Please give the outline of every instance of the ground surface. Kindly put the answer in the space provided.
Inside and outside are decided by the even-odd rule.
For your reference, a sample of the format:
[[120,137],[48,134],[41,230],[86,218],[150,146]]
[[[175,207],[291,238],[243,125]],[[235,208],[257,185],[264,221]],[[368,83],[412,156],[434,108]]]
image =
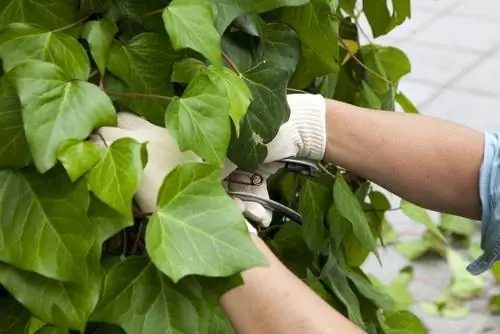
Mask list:
[[[377,43],[397,46],[407,53],[413,65],[413,72],[401,83],[401,88],[418,106],[421,113],[451,120],[479,130],[500,131],[500,0],[413,0],[413,19],[392,33],[390,38],[380,38]],[[484,297],[471,303],[472,312],[467,319],[456,321],[426,316],[416,305],[413,309],[416,313],[422,316],[432,334],[457,334],[500,333],[500,318],[490,316],[487,309],[488,294],[498,292],[499,288],[490,282]],[[443,261],[428,259],[414,264],[416,271],[415,279],[411,287],[417,300],[431,300],[437,297],[442,289],[449,281],[448,265]],[[409,263],[392,249],[382,250],[383,269],[371,258],[365,267],[386,282],[390,281],[400,269]],[[398,212],[391,212],[387,217],[405,238],[411,238],[420,233],[423,228],[413,223]],[[398,199],[393,196],[394,207],[398,207]]]

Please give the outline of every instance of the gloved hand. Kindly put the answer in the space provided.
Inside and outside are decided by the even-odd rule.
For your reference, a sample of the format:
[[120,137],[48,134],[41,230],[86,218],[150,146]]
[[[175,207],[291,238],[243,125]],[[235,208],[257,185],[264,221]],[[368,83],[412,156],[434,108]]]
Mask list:
[[[287,97],[291,112],[289,121],[282,126],[277,135],[267,146],[268,154],[264,162],[255,173],[248,173],[237,170],[232,172],[224,184],[229,191],[250,193],[265,199],[269,199],[266,180],[285,165],[279,161],[286,158],[301,158],[319,161],[324,157],[326,146],[326,122],[325,118],[326,106],[324,98],[320,95],[300,94],[292,94]],[[268,227],[272,219],[272,212],[256,202],[243,202],[239,205],[247,217],[257,224],[263,227]],[[223,171],[225,175],[236,169],[235,165],[229,162]],[[254,181],[254,185],[250,185],[250,181]]]
[[[156,208],[157,196],[160,188],[166,176],[178,165],[191,162],[200,162],[203,160],[191,151],[181,152],[176,140],[169,132],[168,129],[157,126],[138,116],[128,113],[119,113],[117,127],[102,127],[98,130],[98,134],[92,136],[93,142],[101,146],[109,146],[118,139],[128,137],[136,140],[142,143],[147,143],[148,161],[143,174],[142,182],[135,196],[135,199],[141,210],[148,213],[154,212]],[[247,222],[250,232],[256,232],[254,227]],[[235,202],[242,210],[244,206],[239,200]],[[220,177],[225,178],[228,174],[223,173]],[[228,172],[233,170],[226,168]]]

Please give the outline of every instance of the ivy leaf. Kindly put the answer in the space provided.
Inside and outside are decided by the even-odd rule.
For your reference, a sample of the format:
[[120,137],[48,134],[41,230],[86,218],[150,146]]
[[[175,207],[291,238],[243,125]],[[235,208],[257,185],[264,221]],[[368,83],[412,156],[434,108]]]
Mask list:
[[185,276],[194,274],[214,277],[226,277],[255,266],[265,265],[266,261],[251,241],[241,213],[221,186],[219,169],[210,165],[190,163],[178,166],[167,176],[160,190],[157,206],[158,210],[153,216],[149,222],[146,233],[146,245],[149,256],[158,269],[165,273],[176,283]]
[[[172,72],[173,65],[182,55],[175,52],[172,48],[169,40],[166,36],[154,33],[144,33],[134,37],[125,44],[115,40],[112,45],[107,65],[110,72],[126,84],[125,92],[136,93],[159,96],[168,97],[175,95],[174,89],[170,79]],[[121,97],[119,101],[136,113],[147,118],[150,121],[158,125],[163,124],[165,115],[165,111],[168,105],[168,99],[151,99],[139,97]]]
[[18,168],[27,166],[31,161],[31,156],[23,127],[20,103],[14,89],[10,84],[5,75],[0,78],[0,129],[2,129],[0,132],[0,168]]
[[209,327],[209,329],[208,333],[223,334],[234,334],[236,333],[229,320],[227,316],[224,312],[221,307],[217,307]]
[[141,182],[143,169],[147,161],[144,157],[145,145],[138,142],[130,138],[123,138],[115,141],[109,148],[106,154],[92,169],[89,174],[88,181],[89,186],[93,193],[102,201],[117,211],[125,215],[130,215],[132,208],[132,199]]
[[80,0],[80,7],[79,9],[80,13],[86,14],[93,13],[101,13],[109,8],[113,0]]
[[90,206],[88,212],[88,216],[97,228],[96,237],[96,244],[100,245],[113,236],[125,228],[133,225],[134,221],[129,212],[125,215],[122,214],[114,210],[94,196],[91,196]]
[[230,121],[228,112],[229,106],[229,100],[221,92],[208,75],[202,74],[191,82],[181,98],[175,98],[170,104],[167,110],[165,118],[165,122],[168,128],[177,139],[179,146],[182,151],[191,150],[208,162],[219,165],[223,164],[226,158],[226,154],[230,139]]
[[299,198],[299,210],[305,222],[303,229],[304,239],[310,249],[315,250],[321,249],[322,244],[325,242],[326,232],[326,228],[324,224],[324,218],[327,213],[332,200],[331,187],[328,187],[328,183],[307,179],[302,185]]
[[259,64],[242,74],[254,97],[249,109],[242,122],[240,136],[233,136],[229,151],[229,157],[231,161],[246,170],[255,170],[267,155],[267,148],[263,145],[270,142],[277,134],[281,125],[288,121],[290,115],[290,111],[287,99],[287,87],[288,81],[296,66],[299,56],[299,42],[294,31],[285,25],[279,24],[267,24],[263,33],[262,42],[257,54],[261,55]]
[[377,244],[373,235],[372,234],[368,221],[364,213],[361,205],[350,189],[347,183],[341,174],[337,174],[334,189],[335,206],[340,214],[352,224],[352,230],[354,235],[365,250],[377,254]]
[[[123,21],[133,21],[138,22],[144,26],[148,31],[165,34],[165,27],[162,19],[158,12],[164,9],[169,2],[169,0],[150,0],[146,1],[140,0],[112,0],[112,4],[108,11],[104,15],[116,22]],[[96,2],[100,0],[92,0]]]
[[68,330],[66,329],[60,328],[53,326],[47,325],[49,326],[46,326],[37,331],[36,334],[69,334]]
[[281,20],[293,27],[297,33],[301,41],[301,57],[297,70],[292,79],[292,86],[299,88],[304,88],[316,77],[339,71],[339,50],[338,46],[339,42],[339,23],[332,19],[332,13],[335,12],[338,5],[338,1],[320,0],[311,0],[302,7],[287,7],[283,9]]
[[72,140],[70,139],[61,145],[58,151],[58,159],[62,164],[66,170],[72,182],[76,181],[93,167],[97,163],[100,158],[100,149],[91,142],[85,141],[81,142],[77,140]]
[[220,94],[228,97],[229,107],[229,114],[233,121],[237,133],[239,134],[240,124],[248,109],[252,98],[252,94],[242,77],[237,75],[231,70],[227,68],[219,69],[213,66],[206,67],[202,62],[189,58],[181,61],[175,64],[172,76],[172,80],[178,82],[187,83],[193,80],[202,73],[208,75],[215,86],[220,89]]
[[67,79],[75,79],[87,81],[90,71],[90,65],[89,60],[83,48],[76,39],[63,33],[53,32],[22,23],[13,23],[0,30],[0,56],[3,60],[4,70],[8,72],[19,64],[27,60],[37,60],[50,62],[59,66]]
[[0,4],[0,26],[0,30],[6,25],[12,22],[24,22],[43,26],[49,29],[54,29],[66,26],[76,21],[76,17],[78,6],[78,0],[57,0],[46,2],[34,2],[30,0],[3,0]]
[[[213,310],[217,304],[217,300],[220,295],[216,288],[201,285],[197,278],[193,277],[187,278],[176,284],[171,281],[154,266],[147,258],[139,257],[130,257],[112,268],[105,278],[102,296],[96,309],[92,316],[92,321],[99,321],[117,325],[121,327],[128,333],[142,333],[146,334],[169,333],[202,333],[211,319]],[[138,308],[144,311],[137,314]],[[139,294],[142,298],[133,298]]]
[[104,19],[97,21],[88,21],[83,28],[82,37],[87,40],[90,46],[90,50],[96,64],[101,74],[104,75],[109,54],[114,38],[118,31],[118,28],[112,20],[108,19]]
[[57,152],[61,144],[68,139],[77,139],[81,140],[89,136],[94,128],[106,125],[114,125],[116,121],[116,116],[114,108],[107,95],[90,83],[71,79],[64,74],[61,68],[53,64],[34,60],[30,60],[23,63],[9,72],[9,77],[16,88],[23,108],[22,115],[27,139],[37,168],[40,172],[44,173],[55,165]]
[[27,326],[28,326],[31,315],[23,306],[10,296],[2,296],[0,299],[0,333],[5,334],[15,334],[24,333]]
[[[25,270],[33,271],[47,277],[67,281],[79,281],[81,271],[86,271],[89,264],[84,260],[94,244],[94,230],[86,214],[89,203],[88,193],[84,181],[72,184],[62,169],[57,168],[43,176],[30,168],[19,172],[8,170],[0,171],[0,236],[0,260]],[[11,210],[18,207],[19,203],[23,203],[24,210]]]
[[27,326],[24,334],[31,334],[36,333],[42,328],[46,325],[43,321],[33,316],[32,315]]
[[404,200],[401,206],[401,211],[407,216],[414,221],[422,224],[428,228],[431,233],[442,241],[447,243],[446,239],[436,225],[431,219],[426,210]]
[[221,67],[222,62],[221,38],[215,27],[215,16],[213,10],[212,4],[210,0],[173,0],[165,9],[163,13],[163,22],[172,42],[173,47],[177,50],[185,48],[190,48],[202,54],[213,64],[217,67]]
[[[97,303],[100,290],[99,270],[93,268],[94,272],[82,271],[76,272],[79,274],[81,283],[66,283],[41,276],[34,273],[25,271],[0,263],[0,281],[11,293],[17,299],[37,317],[47,323],[51,323],[56,324],[62,327],[68,327],[75,330],[83,330],[90,314]],[[98,263],[99,258],[95,255],[95,259]]]
[[217,28],[220,33],[224,32],[234,19],[246,13],[261,13],[270,11],[281,7],[290,6],[298,6],[306,4],[309,0],[275,0],[257,1],[235,0],[212,0],[217,8]]

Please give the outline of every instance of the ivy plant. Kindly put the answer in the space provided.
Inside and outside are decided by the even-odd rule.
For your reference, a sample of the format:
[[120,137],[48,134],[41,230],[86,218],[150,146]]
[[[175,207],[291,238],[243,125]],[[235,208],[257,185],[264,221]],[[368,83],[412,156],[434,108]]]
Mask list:
[[[410,18],[410,0],[366,0],[357,6],[354,0],[57,0],[47,1],[5,0],[0,3],[0,281],[0,332],[5,333],[231,333],[232,329],[217,303],[224,292],[242,283],[240,272],[267,263],[249,238],[243,217],[220,185],[220,169],[227,157],[243,170],[254,170],[266,155],[266,145],[290,116],[287,93],[314,93],[361,106],[394,111],[397,103],[409,113],[417,110],[398,88],[398,81],[412,69],[404,53],[396,48],[369,43],[361,46],[358,18],[365,14],[375,38],[388,33]],[[322,171],[315,179],[283,171],[270,181],[271,197],[301,212],[306,224],[302,227],[276,214],[271,227],[259,233],[285,264],[331,305],[369,333],[426,333],[419,319],[395,303],[379,284],[374,285],[360,267],[371,251],[376,254],[388,201],[381,193],[372,190],[367,181],[331,166],[321,166]],[[96,146],[89,137],[101,126],[115,126],[119,111],[130,111],[157,125],[168,127],[182,149],[194,151],[204,162],[180,165],[166,177],[159,193],[156,212],[139,212],[133,199],[148,161],[146,146],[130,138],[122,138],[108,147]]]

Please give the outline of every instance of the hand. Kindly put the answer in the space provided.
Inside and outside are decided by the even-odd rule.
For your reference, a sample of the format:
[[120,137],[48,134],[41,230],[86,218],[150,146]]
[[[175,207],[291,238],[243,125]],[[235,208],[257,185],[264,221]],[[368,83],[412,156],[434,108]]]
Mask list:
[[[326,125],[325,117],[326,107],[324,98],[320,95],[300,94],[294,94],[287,97],[291,112],[289,121],[282,126],[277,135],[267,146],[268,154],[264,162],[256,172],[249,173],[238,170],[231,172],[237,168],[233,163],[227,163],[222,175],[231,175],[226,179],[225,186],[229,191],[250,193],[265,199],[269,199],[267,184],[266,180],[284,166],[279,160],[293,157],[309,159],[315,161],[323,159],[326,147]],[[272,219],[272,212],[256,202],[241,202],[240,206],[246,217],[262,227],[268,227]]]
[[[176,140],[170,133],[168,129],[157,126],[138,116],[128,113],[119,113],[117,127],[103,127],[98,130],[98,134],[93,136],[92,140],[97,144],[101,146],[109,146],[118,139],[127,137],[132,138],[142,143],[147,143],[148,158],[148,162],[144,170],[143,178],[140,186],[135,196],[135,198],[141,210],[148,213],[155,211],[158,192],[166,176],[177,166],[184,163],[195,162],[200,162],[203,160],[191,151],[181,152]],[[228,161],[227,166],[222,173],[221,180],[236,168]],[[241,201],[234,199],[240,209],[244,210],[245,206]],[[247,222],[248,227],[250,232],[255,233],[255,228]]]
[[201,162],[201,159],[191,151],[181,152],[175,139],[167,129],[154,125],[142,118],[129,113],[119,113],[117,127],[103,127],[98,130],[98,134],[93,136],[93,141],[100,146],[109,146],[116,140],[127,137],[132,138],[142,143],[147,143],[148,158],[148,162],[144,170],[142,181],[135,198],[141,210],[148,213],[155,211],[158,192],[167,174],[180,164],[191,162]]

